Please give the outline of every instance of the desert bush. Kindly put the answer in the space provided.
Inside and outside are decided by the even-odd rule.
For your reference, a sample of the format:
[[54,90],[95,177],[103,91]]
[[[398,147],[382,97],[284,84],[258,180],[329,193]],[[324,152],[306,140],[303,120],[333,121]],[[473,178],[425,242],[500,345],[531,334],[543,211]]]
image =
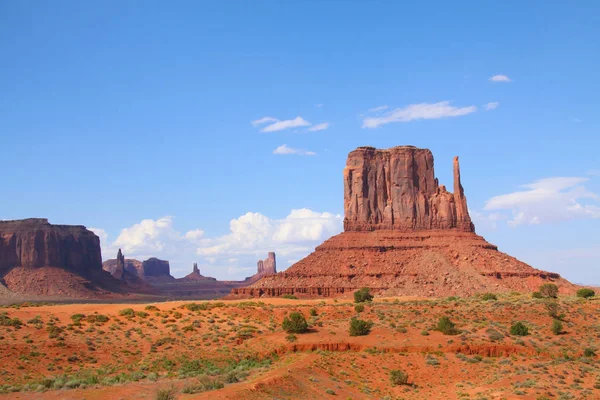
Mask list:
[[149,305],[145,307],[145,310],[148,311],[160,311],[159,308],[153,305]]
[[446,335],[455,335],[460,333],[460,332],[457,328],[456,330],[455,323],[451,322],[449,318],[444,316],[444,317],[439,318],[438,322],[436,326],[435,330],[439,331]]
[[135,315],[141,318],[147,318],[149,315],[150,314],[143,311],[137,311],[139,312],[135,312]]
[[158,389],[156,393],[155,399],[158,400],[175,400],[176,398],[176,389],[173,387],[169,387],[171,388],[166,388]]
[[79,322],[87,317],[83,314],[73,314],[75,315],[71,315],[71,317],[70,317],[73,322],[77,324],[77,323],[81,323]]
[[577,291],[576,296],[582,298],[589,298],[595,296],[595,294],[594,290],[587,288],[582,288]]
[[121,316],[130,317],[134,317],[135,315],[135,314],[134,310],[130,308],[126,308],[119,311],[119,315]]
[[354,292],[354,302],[357,303],[369,302],[372,301],[373,297],[370,292],[370,288],[363,288]]
[[532,298],[538,298],[538,299],[543,297],[541,293],[542,292],[536,291],[532,293]]
[[286,340],[291,343],[295,342],[296,340],[297,342],[297,337],[296,335],[291,333],[292,334],[290,334],[286,336]]
[[298,299],[295,295],[289,294],[283,294],[285,295],[281,296],[282,298],[289,299]]
[[315,308],[311,308],[313,309],[310,309],[310,315],[313,316],[317,316],[318,314],[317,310]]
[[374,322],[361,320],[360,319],[352,318],[350,322],[349,332],[350,336],[364,336],[369,334]]
[[558,289],[557,285],[549,283],[547,283],[540,286],[539,291],[542,295],[543,297],[556,298],[558,295]]
[[224,386],[223,382],[218,379],[209,377],[205,375],[199,377],[197,382],[188,385],[183,388],[182,392],[186,394],[192,394],[214,390],[223,388]]
[[555,302],[551,302],[546,304],[546,308],[548,312],[548,315],[552,317],[553,318],[561,320],[565,317],[565,313],[559,313],[560,309],[559,304]]
[[513,324],[510,329],[510,334],[512,335],[521,336],[525,336],[529,335],[529,330],[527,326],[520,322],[516,322],[518,323]]
[[307,322],[305,318],[302,313],[296,312],[291,312],[288,319],[287,315],[283,320],[282,327],[286,332],[291,333],[303,333],[308,330],[308,326]]
[[584,351],[584,356],[587,357],[594,357],[596,354],[594,349],[590,348],[586,348]]
[[92,324],[95,323],[99,323],[101,324],[106,322],[110,319],[106,316],[102,314],[91,314],[93,315],[89,315],[86,317],[86,321]]
[[491,293],[484,293],[481,298],[485,301],[492,300],[497,300],[497,296],[495,294]]
[[562,323],[558,320],[554,319],[551,326],[551,330],[555,335],[559,335],[563,330],[563,326]]
[[363,312],[365,308],[363,304],[356,304],[354,308],[357,313],[359,313]]
[[393,386],[406,385],[408,381],[408,375],[404,372],[400,370],[393,370],[391,371],[390,372],[390,380]]

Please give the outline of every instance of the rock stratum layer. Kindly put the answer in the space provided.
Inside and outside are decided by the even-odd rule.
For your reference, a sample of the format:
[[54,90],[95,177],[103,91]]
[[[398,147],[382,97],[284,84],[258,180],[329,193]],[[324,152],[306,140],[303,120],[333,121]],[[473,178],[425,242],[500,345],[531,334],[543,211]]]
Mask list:
[[287,294],[311,297],[324,297],[342,295],[366,286],[381,295],[429,296],[470,295],[483,292],[531,291],[548,282],[557,283],[562,293],[571,293],[577,288],[557,274],[538,270],[500,251],[475,233],[474,226],[469,216],[466,199],[461,182],[458,158],[454,159],[454,193],[448,192],[435,177],[431,151],[410,146],[403,146],[381,151],[370,147],[361,147],[350,153],[344,173],[344,232],[327,240],[312,253],[283,272],[265,277],[249,286],[232,290],[231,297],[279,296]]

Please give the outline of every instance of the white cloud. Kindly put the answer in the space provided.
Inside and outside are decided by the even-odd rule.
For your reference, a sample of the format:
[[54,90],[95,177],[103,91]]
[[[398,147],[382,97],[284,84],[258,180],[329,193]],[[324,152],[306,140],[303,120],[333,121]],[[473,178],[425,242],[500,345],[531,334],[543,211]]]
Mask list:
[[372,112],[370,113],[383,111],[387,109],[388,109],[388,107],[387,105],[383,105],[381,106],[375,107],[368,110],[368,112]]
[[320,103],[315,105],[316,108],[320,108],[324,106],[324,104]]
[[197,255],[215,257],[219,259],[226,260],[243,256],[264,257],[268,251],[276,251],[278,256],[306,256],[318,243],[342,230],[342,216],[326,212],[322,213],[316,212],[309,209],[298,209],[291,211],[286,218],[279,220],[271,219],[259,213],[248,213],[230,222],[230,233],[223,236],[203,240],[197,251]]
[[274,122],[279,121],[275,118],[271,117],[264,117],[257,120],[251,121],[251,123],[254,127],[255,126],[270,122]]
[[261,129],[261,132],[274,132],[292,128],[309,126],[312,124],[301,117],[297,116],[296,118],[288,120],[277,120],[277,122],[272,123]]
[[580,123],[584,121],[580,118],[575,117],[571,120],[575,123]]
[[423,119],[438,119],[442,118],[463,116],[477,111],[477,106],[459,107],[451,106],[449,100],[436,103],[428,103],[412,104],[402,108],[398,108],[376,117],[368,117],[363,119],[363,128],[375,128],[389,123],[398,122],[406,122]]
[[275,149],[272,154],[283,155],[295,155],[314,156],[317,154],[314,152],[301,149],[297,149],[289,147],[285,144],[283,144]]
[[511,212],[513,218],[507,223],[512,226],[517,226],[523,224],[537,224],[583,218],[600,218],[600,208],[597,204],[600,197],[596,194],[587,191],[583,185],[589,179],[580,177],[556,177],[543,179],[530,184],[522,185],[525,190],[493,197],[486,202],[484,209],[488,211],[497,211],[502,210]]
[[490,76],[489,81],[496,82],[511,82],[511,80],[508,76],[504,75],[495,75],[491,77]]
[[[210,237],[201,229],[192,230],[183,234],[174,229],[172,216],[163,217],[156,220],[147,219],[122,230],[118,237],[113,243],[103,242],[102,250],[105,260],[114,258],[120,247],[126,257],[142,260],[152,257],[169,260],[173,277],[180,277],[190,273],[193,263],[198,263],[203,274],[225,280],[242,279],[256,272],[256,260],[266,258],[268,251],[275,251],[278,258],[278,269],[283,270],[291,264],[286,260],[297,260],[306,256],[322,241],[342,230],[342,216],[326,212],[320,213],[306,208],[293,210],[284,219],[272,219],[260,213],[250,212],[230,221],[228,234]],[[95,232],[104,238],[109,237],[103,229],[93,228]]]
[[330,125],[328,122],[324,122],[313,126],[308,129],[310,131],[319,131],[328,129]]
[[484,105],[485,110],[493,110],[495,109],[499,106],[499,102],[490,102]]

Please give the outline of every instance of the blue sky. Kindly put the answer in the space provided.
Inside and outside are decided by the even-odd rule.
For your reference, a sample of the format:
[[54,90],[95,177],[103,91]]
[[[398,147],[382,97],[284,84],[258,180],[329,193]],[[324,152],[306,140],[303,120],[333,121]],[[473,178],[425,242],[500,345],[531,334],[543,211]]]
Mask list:
[[505,251],[541,269],[556,271],[576,282],[600,283],[600,183],[598,97],[600,90],[600,4],[590,0],[575,5],[559,1],[449,2],[346,1],[148,2],[4,1],[0,3],[0,154],[3,164],[0,218],[48,217],[52,223],[83,224],[96,230],[103,239],[104,258],[112,258],[118,247],[124,247],[126,256],[157,256],[170,259],[175,276],[182,276],[197,261],[203,273],[226,280],[251,275],[257,260],[276,250],[280,269],[307,254],[318,243],[340,230],[343,211],[342,171],[348,151],[365,144],[382,148],[410,144],[433,150],[438,178],[450,188],[452,156],[459,155],[467,198],[478,232]]

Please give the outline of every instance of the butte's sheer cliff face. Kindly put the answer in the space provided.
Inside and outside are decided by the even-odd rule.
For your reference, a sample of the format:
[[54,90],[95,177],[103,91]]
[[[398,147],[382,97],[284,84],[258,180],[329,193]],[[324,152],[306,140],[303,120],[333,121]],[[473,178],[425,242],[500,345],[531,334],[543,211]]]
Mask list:
[[123,286],[109,274],[103,270],[99,237],[83,226],[53,225],[46,219],[24,219],[26,220],[0,221],[0,277],[11,291],[21,294],[79,298],[88,298],[111,295],[124,292],[127,288]]
[[571,292],[576,287],[556,274],[538,270],[500,251],[476,233],[468,212],[467,202],[462,185],[458,157],[453,162],[453,194],[435,178],[433,156],[430,150],[406,146],[380,150],[370,147],[360,147],[349,154],[344,172],[344,232],[327,240],[312,253],[283,272],[267,276],[247,287],[233,289],[231,297],[278,296],[292,294],[314,297],[340,295],[366,286],[381,294],[395,295],[428,296],[470,295],[483,292],[530,291],[545,282],[557,283],[563,292]]
[[434,172],[434,162],[432,152],[427,149],[420,149],[410,146],[400,146],[389,149],[381,150],[370,147],[360,147],[349,154],[344,172],[344,208],[345,214],[344,231],[402,230],[407,231],[437,229],[455,229],[473,233],[474,227],[469,216],[466,200],[460,180],[460,168],[457,156],[454,160],[454,193],[448,192],[444,186],[439,184]]
[[92,232],[81,226],[53,225],[49,224],[47,219],[27,219],[11,221],[0,221],[0,273],[6,272],[13,267],[38,268],[48,266],[65,268],[80,273],[85,274],[91,271],[100,271],[102,267],[102,262],[99,238]]

